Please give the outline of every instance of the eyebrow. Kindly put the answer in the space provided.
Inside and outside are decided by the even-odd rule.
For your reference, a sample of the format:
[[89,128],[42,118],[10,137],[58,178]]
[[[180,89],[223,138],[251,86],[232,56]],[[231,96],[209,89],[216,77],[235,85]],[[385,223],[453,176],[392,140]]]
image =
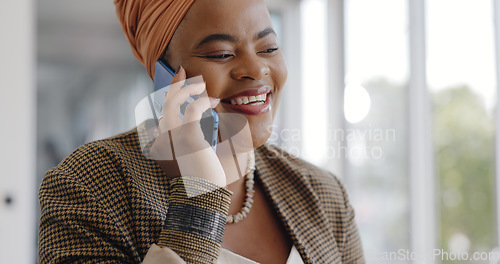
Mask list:
[[[227,34],[212,34],[202,39],[196,46],[196,48],[199,48],[204,45],[211,42],[220,41],[231,42],[233,43],[238,41],[239,40],[237,37]],[[266,28],[260,32],[255,35],[254,40],[259,40],[271,34],[276,35],[275,31],[271,28]]]
[[271,34],[275,35],[275,36],[277,35],[275,31],[271,28],[267,28],[257,34],[254,39],[257,40],[261,39]]
[[228,34],[211,34],[199,42],[196,46],[198,48],[208,43],[216,41],[220,41],[233,42],[233,43],[238,41],[239,40],[235,37]]

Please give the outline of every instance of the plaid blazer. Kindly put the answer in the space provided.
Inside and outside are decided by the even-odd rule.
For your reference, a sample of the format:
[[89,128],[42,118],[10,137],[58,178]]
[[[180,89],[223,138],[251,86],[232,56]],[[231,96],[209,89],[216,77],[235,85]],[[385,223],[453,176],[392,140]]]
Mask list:
[[[193,235],[169,236],[164,226],[167,218],[169,205],[173,200],[200,206],[200,201],[184,198],[176,193],[175,180],[169,180],[155,161],[145,158],[141,151],[136,129],[114,137],[86,144],[75,151],[55,168],[48,171],[41,185],[39,195],[41,210],[39,241],[39,259],[41,263],[140,263],[153,243],[158,243],[162,239],[177,252],[176,248],[186,249],[199,255],[210,254],[207,249],[218,254],[220,243]],[[354,211],[349,202],[345,189],[339,180],[331,174],[297,158],[291,156],[277,147],[265,145],[256,150],[256,165],[255,180],[261,185],[305,263],[364,263],[362,248],[354,219]],[[230,193],[223,191],[208,197],[205,203],[212,203],[207,208],[227,214]],[[171,241],[181,236],[188,241]],[[208,259],[188,262],[208,263]],[[213,199],[223,201],[214,204]]]

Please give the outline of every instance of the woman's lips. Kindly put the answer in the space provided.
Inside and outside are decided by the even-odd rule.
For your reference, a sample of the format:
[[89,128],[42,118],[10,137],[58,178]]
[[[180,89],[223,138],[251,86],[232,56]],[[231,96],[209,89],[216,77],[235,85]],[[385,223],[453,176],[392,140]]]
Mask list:
[[[246,96],[234,97],[230,100],[224,100],[221,102],[225,108],[228,108],[234,111],[249,115],[261,115],[266,113],[270,111],[271,105],[270,103],[272,99],[271,96],[271,92],[263,94],[250,96]],[[261,98],[265,96],[265,101]]]

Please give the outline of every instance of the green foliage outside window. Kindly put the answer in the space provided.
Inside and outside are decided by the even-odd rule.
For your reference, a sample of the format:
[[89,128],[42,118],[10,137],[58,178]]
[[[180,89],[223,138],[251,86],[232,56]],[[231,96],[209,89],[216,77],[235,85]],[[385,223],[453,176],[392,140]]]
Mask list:
[[[434,111],[433,118],[435,157],[440,204],[440,223],[438,227],[440,231],[440,240],[438,244],[445,251],[464,250],[471,254],[475,252],[489,252],[495,245],[495,212],[494,208],[495,186],[495,165],[494,110],[486,109],[480,97],[472,92],[467,86],[462,86],[443,90],[433,94]],[[442,263],[459,263],[450,260]]]

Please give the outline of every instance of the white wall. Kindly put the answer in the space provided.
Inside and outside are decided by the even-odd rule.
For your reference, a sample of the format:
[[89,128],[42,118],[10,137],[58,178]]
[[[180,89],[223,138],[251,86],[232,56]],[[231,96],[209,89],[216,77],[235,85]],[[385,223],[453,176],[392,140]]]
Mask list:
[[[35,120],[36,106],[35,73],[35,59],[34,46],[35,42],[34,5],[33,0],[17,0],[15,1],[4,1],[0,10],[0,25],[2,25],[2,33],[0,37],[0,102],[0,120],[1,124],[0,135],[1,140],[0,161],[0,263],[34,263],[36,255],[36,221],[35,217],[36,207],[37,188],[35,184],[35,156],[36,144],[35,140],[36,126]],[[9,198],[11,203],[6,202]]]

